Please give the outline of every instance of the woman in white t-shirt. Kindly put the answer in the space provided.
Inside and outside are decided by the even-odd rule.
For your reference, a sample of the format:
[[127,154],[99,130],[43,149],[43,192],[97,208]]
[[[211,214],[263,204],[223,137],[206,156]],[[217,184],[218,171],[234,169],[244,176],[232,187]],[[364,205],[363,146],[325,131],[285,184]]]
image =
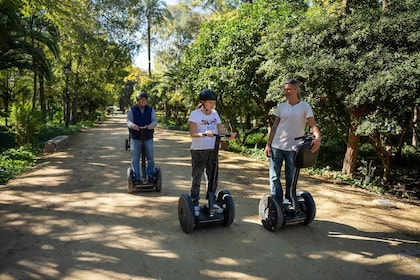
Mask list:
[[[199,96],[200,104],[189,116],[189,131],[192,138],[191,148],[192,166],[192,176],[191,197],[193,201],[195,215],[199,216],[199,197],[201,181],[203,174],[206,174],[207,189],[211,190],[210,182],[208,180],[212,166],[211,157],[214,150],[215,140],[214,135],[219,134],[227,134],[221,122],[220,117],[215,109],[217,100],[217,95],[211,90],[205,89],[200,92]],[[236,133],[231,133],[230,139],[236,138]],[[208,192],[208,195],[215,195],[215,190]],[[215,180],[217,181],[217,170]]]

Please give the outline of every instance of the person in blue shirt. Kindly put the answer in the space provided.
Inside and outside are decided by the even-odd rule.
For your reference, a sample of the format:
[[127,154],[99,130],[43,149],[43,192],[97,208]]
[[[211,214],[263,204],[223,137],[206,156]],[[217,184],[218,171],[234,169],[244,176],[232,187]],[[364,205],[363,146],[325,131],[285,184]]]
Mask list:
[[[154,129],[157,124],[157,119],[155,110],[151,107],[147,105],[147,101],[148,97],[146,92],[141,92],[136,95],[137,104],[131,107],[132,108],[128,111],[127,120],[127,125],[130,131],[130,140],[131,162],[134,173],[134,184],[140,184],[143,178],[147,179],[148,184],[154,183],[153,177],[154,175],[154,146],[153,139]],[[140,168],[141,150],[141,128],[145,128],[145,155],[147,163],[146,168],[146,174],[141,174]]]

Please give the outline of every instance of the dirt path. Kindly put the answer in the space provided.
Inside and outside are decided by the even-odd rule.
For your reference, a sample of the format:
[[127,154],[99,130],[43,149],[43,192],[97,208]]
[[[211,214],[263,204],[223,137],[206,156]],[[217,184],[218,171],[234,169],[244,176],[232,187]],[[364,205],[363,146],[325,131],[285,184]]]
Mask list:
[[190,156],[188,151],[190,140],[186,133],[157,129],[155,141],[156,160],[163,173],[162,193],[149,192],[132,195],[126,193],[126,171],[131,157],[124,147],[127,130],[124,125],[125,116],[117,115],[103,123],[71,137],[68,151],[46,155],[33,169],[0,187],[0,279],[249,279],[420,279],[420,207],[392,200],[394,207],[385,207],[375,203],[374,199],[383,199],[367,192],[348,187],[335,185],[324,180],[302,177],[299,186],[312,194],[317,205],[317,217],[311,225],[285,227],[275,234],[262,228],[258,215],[258,203],[263,194],[268,192],[268,163],[222,151],[220,155],[220,186],[232,192],[236,210],[235,220],[232,226],[201,229],[186,235],[180,228],[177,213],[178,198],[183,193],[190,193]]

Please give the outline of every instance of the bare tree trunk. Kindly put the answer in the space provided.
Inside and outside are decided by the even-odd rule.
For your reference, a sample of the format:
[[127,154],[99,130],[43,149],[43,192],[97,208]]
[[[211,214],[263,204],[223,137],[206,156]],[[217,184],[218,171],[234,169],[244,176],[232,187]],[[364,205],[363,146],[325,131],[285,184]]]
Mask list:
[[412,145],[415,147],[419,146],[418,145],[417,125],[418,118],[418,114],[419,108],[418,106],[414,106],[413,111],[413,125],[414,123],[412,130],[413,134],[412,135]]
[[42,123],[45,124],[46,124],[47,120],[46,106],[45,95],[44,76],[41,74],[39,77],[39,89],[40,101],[41,113]]
[[342,171],[341,172],[342,174],[346,174],[352,176],[357,162],[358,150],[359,152],[360,135],[356,135],[356,125],[352,123],[351,125],[350,125],[346,151],[343,163]]
[[78,95],[76,91],[75,93],[72,102],[72,109],[71,118],[71,122],[73,125],[77,124],[78,120],[77,112],[78,110]]
[[382,10],[385,11],[391,3],[391,0],[382,0]]
[[152,75],[151,68],[151,19],[150,12],[148,12],[147,17],[147,39],[148,57],[148,69],[149,77],[153,76]]
[[342,14],[343,16],[347,16],[350,12],[350,0],[343,0],[343,7]]

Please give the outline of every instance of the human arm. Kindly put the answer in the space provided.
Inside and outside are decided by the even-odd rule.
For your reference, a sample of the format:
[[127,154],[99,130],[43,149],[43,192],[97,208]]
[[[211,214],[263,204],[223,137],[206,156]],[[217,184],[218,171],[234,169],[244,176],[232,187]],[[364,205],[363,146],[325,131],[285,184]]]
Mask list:
[[313,135],[314,135],[315,139],[313,139],[311,144],[312,144],[311,152],[314,153],[319,150],[321,143],[321,134],[319,129],[317,125],[316,124],[314,117],[309,117],[307,120],[310,127],[311,127]]
[[[217,130],[219,134],[228,134],[225,129],[221,123],[220,123],[218,124],[217,125]],[[233,139],[236,138],[236,132],[231,132],[233,133],[229,133],[230,135],[229,139]],[[212,137],[212,134],[211,135]]]
[[197,129],[197,123],[192,121],[189,121],[189,128],[190,136],[194,138],[198,138],[206,136],[206,134],[201,132],[198,132]]
[[270,132],[265,149],[265,153],[266,157],[270,157],[271,153],[271,145],[276,132],[278,126],[280,122],[280,118],[278,117],[277,116],[271,128]]
[[127,114],[127,124],[128,128],[136,130],[139,130],[135,128],[137,127],[138,129],[138,127],[134,122],[134,117],[131,109],[130,109]]
[[151,123],[148,125],[146,125],[146,128],[150,130],[155,128],[156,127],[158,123],[156,113],[156,112],[152,107],[151,118]]

